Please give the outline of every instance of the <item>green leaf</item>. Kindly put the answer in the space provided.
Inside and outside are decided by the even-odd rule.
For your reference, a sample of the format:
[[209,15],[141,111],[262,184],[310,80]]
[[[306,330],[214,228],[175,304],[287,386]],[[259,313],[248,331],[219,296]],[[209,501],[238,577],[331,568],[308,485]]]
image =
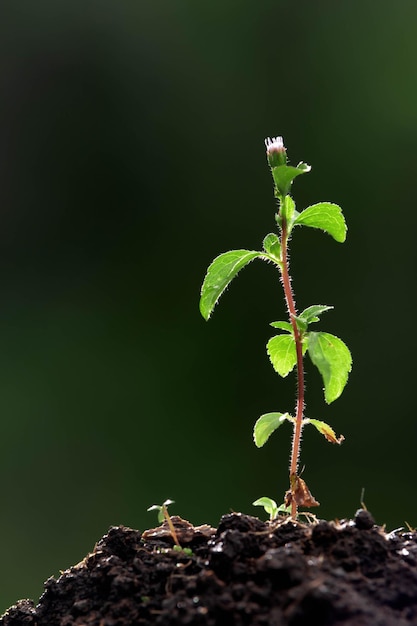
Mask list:
[[286,420],[290,420],[291,418],[288,413],[283,413],[273,412],[262,415],[256,422],[254,427],[253,436],[255,444],[258,448],[263,446],[269,438],[272,433]]
[[313,419],[306,419],[304,423],[311,423],[329,442],[334,443],[341,444],[344,440],[343,435],[337,437],[334,430],[326,423],[322,421]]
[[291,506],[286,506],[285,503],[282,503],[282,504],[278,506],[277,513],[282,513],[291,514]]
[[270,339],[267,344],[267,352],[274,369],[280,376],[285,377],[290,373],[296,364],[297,360],[295,341],[293,335],[279,335]]
[[351,355],[349,350],[343,341],[337,337],[328,333],[320,332],[311,332],[307,334],[308,344],[308,352],[313,363],[319,370],[324,382],[324,388],[325,400],[329,404],[338,398],[341,394],[348,380],[348,375],[351,370],[352,360]]
[[301,174],[309,172],[312,168],[310,166],[304,163],[301,163],[296,167],[286,165],[282,165],[277,167],[272,167],[272,174],[276,187],[278,191],[282,196],[286,196],[289,192],[292,182],[295,178]]
[[267,497],[261,497],[252,503],[253,506],[262,506],[267,514],[269,515],[271,521],[278,517],[278,514],[280,513],[291,514],[291,506],[287,507],[284,503],[278,506],[275,500]]
[[147,509],[148,513],[150,511],[154,511],[154,510],[158,511],[157,515],[158,521],[159,523],[163,523],[164,519],[165,519],[164,514],[164,505],[152,505]]
[[319,305],[313,305],[303,310],[299,315],[305,322],[310,323],[319,321],[319,317],[321,313],[334,308],[333,306]]
[[320,229],[327,232],[338,242],[344,242],[346,238],[347,227],[340,207],[335,204],[327,202],[323,202],[311,206],[302,211],[295,219],[294,225],[303,225]]
[[281,246],[280,241],[277,235],[273,233],[269,233],[263,240],[263,248],[265,252],[274,258],[281,263]]
[[269,325],[275,328],[284,330],[291,333],[293,332],[293,328],[291,324],[291,323],[284,321],[276,321],[278,322],[273,322]]
[[209,267],[202,286],[200,304],[200,311],[204,319],[208,320],[218,300],[228,285],[241,269],[254,259],[258,257],[262,257],[262,253],[254,251],[242,250],[234,250],[222,254],[215,258]]
[[272,499],[267,497],[261,497],[252,503],[253,506],[262,506],[267,514],[269,515],[271,520],[277,516],[278,510],[278,506],[276,502]]
[[300,316],[293,316],[297,326],[298,330],[302,333],[303,333],[307,330],[308,324],[304,318]]

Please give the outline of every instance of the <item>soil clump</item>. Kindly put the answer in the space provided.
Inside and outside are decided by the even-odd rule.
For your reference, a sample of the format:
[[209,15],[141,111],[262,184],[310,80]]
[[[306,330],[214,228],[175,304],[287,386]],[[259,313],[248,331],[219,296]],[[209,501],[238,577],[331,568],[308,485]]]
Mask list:
[[112,527],[83,561],[63,572],[58,579],[52,577],[46,581],[44,592],[36,605],[30,600],[21,600],[0,618],[0,626],[186,626],[404,626],[417,624],[417,533],[399,530],[387,533],[377,525],[367,511],[359,510],[353,520],[306,524],[283,519],[265,523],[254,517],[235,513],[223,516],[216,530],[206,525],[195,527],[175,515],[171,517],[183,550],[176,550],[167,523],[143,533],[123,526]]

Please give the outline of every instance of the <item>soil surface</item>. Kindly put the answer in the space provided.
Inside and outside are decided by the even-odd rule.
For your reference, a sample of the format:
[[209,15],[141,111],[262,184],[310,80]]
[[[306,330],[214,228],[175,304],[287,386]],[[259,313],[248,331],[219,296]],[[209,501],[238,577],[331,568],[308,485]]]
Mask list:
[[224,515],[217,529],[206,526],[195,527],[178,517],[172,516],[180,545],[188,550],[176,551],[167,523],[144,533],[124,527],[112,527],[83,561],[63,572],[59,579],[51,578],[45,582],[45,591],[36,605],[30,600],[21,600],[0,618],[0,626],[124,626],[128,625],[263,626],[394,626],[417,625],[417,532],[394,531],[388,534],[376,525],[368,511],[359,510],[354,520],[305,524],[281,519],[270,523],[242,514]]

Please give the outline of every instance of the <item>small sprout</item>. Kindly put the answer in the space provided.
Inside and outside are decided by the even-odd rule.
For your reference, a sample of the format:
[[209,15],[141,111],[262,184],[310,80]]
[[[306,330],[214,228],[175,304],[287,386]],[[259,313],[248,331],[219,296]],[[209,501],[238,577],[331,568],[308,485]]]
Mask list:
[[164,519],[167,523],[176,547],[177,546],[181,551],[182,549],[180,544],[173,524],[167,508],[171,504],[175,503],[173,500],[167,499],[160,505],[152,505],[146,510],[149,511],[158,510],[158,519],[159,523],[163,523]]
[[367,508],[364,500],[365,496],[365,487],[362,487],[361,491],[360,502],[362,509],[367,510]]
[[286,507],[284,503],[278,506],[276,502],[272,499],[267,497],[262,497],[251,503],[255,506],[262,506],[266,512],[269,516],[270,521],[272,521],[278,517],[279,513],[288,514],[292,513],[290,507]]
[[148,512],[153,510],[158,511],[158,521],[159,523],[163,523],[164,519],[166,519],[165,511],[169,505],[173,504],[176,502],[175,501],[168,499],[164,501],[162,505],[157,505],[155,504],[151,506],[147,509]]
[[151,511],[155,510],[158,511],[158,521],[162,524],[165,520],[168,525],[172,538],[174,542],[173,551],[180,552],[188,556],[193,555],[193,551],[189,548],[184,548],[180,545],[176,531],[174,525],[170,516],[168,512],[168,506],[175,503],[172,499],[167,499],[160,505],[153,505],[148,508],[147,511]]

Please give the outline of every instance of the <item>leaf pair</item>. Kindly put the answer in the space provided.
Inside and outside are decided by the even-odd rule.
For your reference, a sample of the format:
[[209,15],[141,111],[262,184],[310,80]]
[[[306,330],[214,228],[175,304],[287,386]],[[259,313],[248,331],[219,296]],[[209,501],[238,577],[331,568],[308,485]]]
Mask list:
[[285,504],[277,505],[276,501],[268,497],[261,497],[252,503],[253,506],[262,506],[267,514],[269,515],[270,521],[272,521],[277,518],[280,513],[286,514],[290,514],[290,508],[285,506]]
[[[304,355],[307,350],[313,363],[318,369],[323,379],[325,400],[329,404],[340,396],[347,382],[352,363],[350,351],[341,339],[331,334],[323,332],[308,332],[304,334],[302,347]],[[280,376],[285,377],[292,371],[297,362],[296,344],[293,334],[277,335],[270,339],[267,345],[267,352],[274,369]],[[286,323],[281,322],[279,327]]]
[[[272,433],[276,430],[286,421],[295,422],[294,418],[287,413],[272,412],[262,415],[255,424],[253,434],[255,445],[259,448],[263,446],[268,440]],[[333,429],[325,422],[318,420],[305,418],[302,425],[311,424],[330,442],[340,445],[344,440],[343,435],[337,437]]]
[[[215,258],[209,267],[202,286],[200,304],[200,311],[205,320],[209,319],[217,302],[224,291],[240,270],[256,258],[266,261],[271,261],[279,267],[281,262],[281,248],[278,236],[272,233],[266,236],[264,240],[264,251],[234,250],[224,253]],[[302,225],[323,230],[329,234],[338,242],[343,242],[346,237],[346,225],[340,207],[335,204],[325,202],[312,205],[300,213],[295,212],[294,204],[290,196],[286,196],[285,201],[287,211],[291,226]],[[281,166],[277,168],[290,166]]]

